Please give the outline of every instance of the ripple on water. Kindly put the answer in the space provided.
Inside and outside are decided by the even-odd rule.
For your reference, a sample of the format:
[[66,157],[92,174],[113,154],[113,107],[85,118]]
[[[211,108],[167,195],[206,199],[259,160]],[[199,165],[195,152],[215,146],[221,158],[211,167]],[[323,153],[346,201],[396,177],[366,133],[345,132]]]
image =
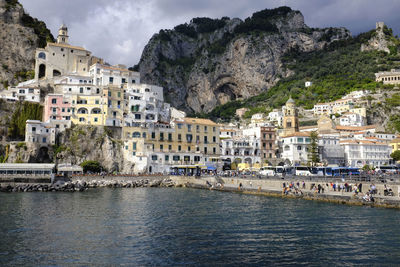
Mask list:
[[0,212],[0,265],[173,265],[266,265],[271,264],[290,265],[397,265],[400,257],[399,211],[373,208],[354,207],[291,199],[283,199],[200,190],[144,188],[140,189],[98,189],[76,194],[46,193],[0,194],[1,207]]

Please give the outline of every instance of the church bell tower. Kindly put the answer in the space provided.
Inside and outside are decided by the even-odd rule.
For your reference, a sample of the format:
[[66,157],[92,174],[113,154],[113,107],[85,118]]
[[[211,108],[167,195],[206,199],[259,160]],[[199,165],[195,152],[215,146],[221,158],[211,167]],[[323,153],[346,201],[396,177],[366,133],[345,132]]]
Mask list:
[[299,131],[298,111],[295,104],[295,101],[290,97],[285,106],[283,109],[284,113],[283,124],[284,132],[283,130],[283,135],[286,136],[294,133]]
[[57,43],[62,44],[68,44],[68,28],[63,24],[60,28],[58,32]]

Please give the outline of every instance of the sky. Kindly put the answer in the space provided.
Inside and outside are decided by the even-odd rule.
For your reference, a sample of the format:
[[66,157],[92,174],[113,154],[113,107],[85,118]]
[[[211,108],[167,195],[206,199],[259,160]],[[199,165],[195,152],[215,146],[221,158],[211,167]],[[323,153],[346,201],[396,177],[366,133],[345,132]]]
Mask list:
[[32,16],[44,21],[55,37],[61,24],[65,23],[69,28],[70,44],[84,47],[97,56],[103,58],[111,64],[124,64],[128,67],[138,63],[143,49],[153,34],[158,33],[160,29],[171,29],[175,26],[189,21],[194,17],[202,17],[219,18],[226,16],[233,18],[237,17],[243,19],[250,16],[254,12],[267,8],[273,8],[281,6],[288,6],[296,10],[300,10],[304,16],[306,24],[311,27],[345,27],[350,30],[353,35],[375,28],[375,21],[384,21],[396,34],[400,34],[400,19],[398,15],[400,8],[400,0],[259,0],[20,0],[26,11]]

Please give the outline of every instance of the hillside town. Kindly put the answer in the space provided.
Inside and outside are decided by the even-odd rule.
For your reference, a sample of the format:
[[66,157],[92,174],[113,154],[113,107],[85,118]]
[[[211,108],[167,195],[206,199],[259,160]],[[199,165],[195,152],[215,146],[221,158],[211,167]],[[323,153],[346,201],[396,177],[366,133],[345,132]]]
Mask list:
[[[259,113],[252,115],[250,121],[242,120],[228,124],[217,123],[208,119],[187,117],[185,112],[176,109],[164,100],[163,87],[141,83],[139,73],[128,69],[123,65],[111,65],[82,47],[70,45],[67,26],[62,25],[59,30],[56,43],[48,43],[45,49],[40,48],[36,50],[34,79],[19,84],[6,90],[0,91],[0,98],[9,101],[26,101],[40,103],[44,105],[42,120],[26,120],[25,142],[27,146],[36,147],[52,146],[58,143],[58,134],[76,125],[104,127],[109,127],[120,132],[123,149],[124,158],[133,163],[132,173],[166,173],[176,166],[196,166],[211,171],[235,169],[242,170],[250,170],[259,169],[264,166],[344,166],[361,168],[367,166],[373,167],[395,164],[390,154],[399,149],[400,137],[393,133],[386,133],[380,125],[367,125],[368,91],[354,91],[338,100],[327,103],[317,103],[310,111],[298,108],[291,96],[281,109],[276,109],[267,114]],[[400,84],[400,71],[393,70],[376,74],[376,81],[391,84]],[[310,160],[310,147],[313,142],[317,143],[318,160]],[[54,88],[54,92],[47,94],[41,101],[41,88],[49,85]],[[316,125],[300,126],[300,118],[309,118],[316,121]],[[240,119],[247,112],[247,108],[236,109],[236,114]],[[317,140],[311,138],[316,132]],[[309,86],[313,83],[309,81],[304,86]]]

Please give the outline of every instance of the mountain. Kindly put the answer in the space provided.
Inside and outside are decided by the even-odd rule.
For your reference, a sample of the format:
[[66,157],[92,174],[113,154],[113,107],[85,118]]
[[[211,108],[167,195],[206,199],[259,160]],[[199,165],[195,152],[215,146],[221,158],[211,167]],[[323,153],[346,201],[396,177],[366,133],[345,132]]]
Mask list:
[[[309,109],[316,103],[336,100],[348,93],[355,90],[369,90],[373,93],[380,90],[385,91],[392,90],[394,86],[375,82],[375,72],[399,68],[400,64],[400,58],[399,49],[400,41],[393,35],[392,30],[385,25],[378,23],[376,29],[342,40],[334,41],[322,49],[309,52],[303,52],[293,48],[282,57],[282,67],[293,74],[281,79],[278,83],[267,91],[255,96],[242,100],[232,101],[217,107],[207,114],[198,114],[201,116],[228,121],[234,117],[236,109],[246,107],[250,109],[245,115],[246,119],[257,112],[267,112],[273,108],[279,108],[286,102],[290,94],[295,101],[297,105]],[[381,123],[388,120],[385,112],[377,112],[384,117],[376,118],[370,121]],[[312,81],[312,86],[305,88],[305,81]]]
[[333,28],[319,29],[309,28],[304,22],[304,18],[302,14],[287,7],[282,7],[271,10],[267,9],[255,13],[244,21],[225,17],[220,19],[200,18],[193,18],[190,23],[178,25],[172,30],[162,30],[151,38],[143,52],[138,67],[143,82],[164,86],[165,99],[175,107],[191,112],[203,113],[209,112],[219,105],[227,103],[232,100],[245,99],[267,91],[281,80],[295,74],[292,70],[283,67],[283,56],[291,51],[304,52],[309,52],[321,50],[333,42],[339,40],[345,40],[351,37],[350,32],[344,28]]
[[36,48],[46,46],[47,41],[53,41],[54,39],[44,22],[35,19],[25,12],[21,4],[16,0],[0,0],[0,25],[1,29],[0,34],[0,89],[5,88],[20,81],[26,80],[33,77],[34,59]]

